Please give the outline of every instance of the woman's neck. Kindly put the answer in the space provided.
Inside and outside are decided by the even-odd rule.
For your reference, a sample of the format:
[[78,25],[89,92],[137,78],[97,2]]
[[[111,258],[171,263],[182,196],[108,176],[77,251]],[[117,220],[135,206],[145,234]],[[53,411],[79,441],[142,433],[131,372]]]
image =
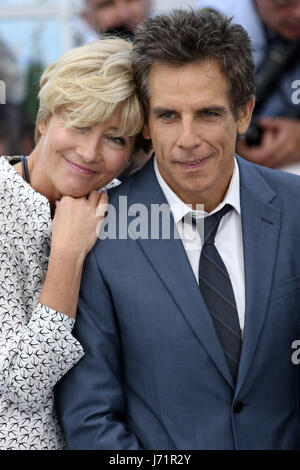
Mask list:
[[[27,160],[27,164],[30,181],[30,185],[33,189],[41,194],[47,198],[50,204],[51,216],[53,219],[55,208],[55,201],[60,200],[62,196],[57,190],[48,176],[45,168],[43,159],[41,153],[41,146],[39,142],[37,145],[29,156]],[[23,177],[22,165],[21,162],[14,166],[17,172]]]

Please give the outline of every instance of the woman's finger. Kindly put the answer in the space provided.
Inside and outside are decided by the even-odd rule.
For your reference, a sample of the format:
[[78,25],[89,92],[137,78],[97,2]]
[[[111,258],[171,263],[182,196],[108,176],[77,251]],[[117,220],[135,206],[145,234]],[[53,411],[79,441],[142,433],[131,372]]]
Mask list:
[[100,197],[100,199],[97,206],[96,213],[96,217],[100,217],[103,218],[107,209],[108,200],[108,196],[106,191],[102,191]]
[[100,199],[100,195],[99,191],[95,190],[93,190],[88,196],[88,198],[87,198],[89,202],[90,202],[96,206],[98,203]]

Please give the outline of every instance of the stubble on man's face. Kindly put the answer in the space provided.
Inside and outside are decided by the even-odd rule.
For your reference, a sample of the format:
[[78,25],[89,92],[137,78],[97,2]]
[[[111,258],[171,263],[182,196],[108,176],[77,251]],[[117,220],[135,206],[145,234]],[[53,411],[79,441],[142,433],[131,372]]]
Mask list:
[[218,63],[212,60],[206,60],[199,63],[194,63],[182,66],[172,66],[160,64],[154,64],[151,69],[149,82],[150,92],[148,121],[144,129],[144,138],[151,138],[160,172],[167,183],[183,202],[194,205],[199,204],[204,204],[208,213],[215,208],[224,196],[233,172],[235,145],[238,133],[244,133],[251,115],[252,108],[249,104],[249,116],[242,120],[234,118],[228,92],[228,83]]

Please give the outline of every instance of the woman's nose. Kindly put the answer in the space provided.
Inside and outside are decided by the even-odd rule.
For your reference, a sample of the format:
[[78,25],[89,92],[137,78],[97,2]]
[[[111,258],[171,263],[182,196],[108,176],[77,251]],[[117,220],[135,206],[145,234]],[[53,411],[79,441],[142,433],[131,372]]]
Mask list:
[[81,142],[80,148],[78,153],[79,153],[83,161],[87,163],[94,162],[99,159],[101,143],[101,139],[99,139],[99,136],[93,135],[89,135],[85,137]]

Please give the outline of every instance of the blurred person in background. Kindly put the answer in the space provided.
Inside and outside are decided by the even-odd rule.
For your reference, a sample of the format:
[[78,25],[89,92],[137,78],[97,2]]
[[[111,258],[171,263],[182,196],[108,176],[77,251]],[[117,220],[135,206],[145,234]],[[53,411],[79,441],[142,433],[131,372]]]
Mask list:
[[237,143],[237,152],[247,159],[256,163],[271,167],[284,169],[300,174],[300,109],[299,100],[295,99],[297,91],[295,87],[300,76],[300,0],[197,0],[198,9],[207,8],[224,13],[243,26],[251,37],[256,68],[256,104],[250,129],[244,140]]
[[0,36],[0,80],[4,81],[6,85],[6,101],[13,103],[18,103],[22,100],[24,92],[23,87],[23,83],[21,73],[17,66],[16,59],[13,53],[8,46]]
[[139,141],[135,138],[143,126],[143,112],[138,100],[133,74],[130,42],[117,38],[103,40],[69,51],[45,70],[40,83],[40,104],[36,125],[36,145],[29,157],[0,157],[0,164],[0,377],[0,449],[60,449],[65,446],[53,407],[53,386],[84,354],[81,345],[72,335],[83,265],[86,256],[96,241],[107,199],[106,193],[97,190],[117,183],[114,179],[130,162],[132,154]]
[[[121,36],[130,39],[134,38],[134,33],[138,25],[151,14],[153,0],[83,0],[82,5],[82,10],[80,16],[89,30],[76,23],[75,29],[81,32],[86,42],[93,42],[104,34]],[[153,152],[148,149],[152,146],[141,138],[141,144],[135,152],[134,158],[132,158],[131,164],[118,177],[122,181],[130,174],[136,171],[142,167],[150,157]]]
[[142,21],[148,17],[151,11],[152,0],[85,0],[85,7],[82,13],[82,17],[97,34],[110,33],[125,33],[133,35],[137,27]]
[[24,88],[23,77],[18,67],[13,53],[5,42],[0,37],[0,80],[4,82],[5,86],[5,104],[0,104],[0,154],[15,154],[23,151],[24,147],[27,149],[32,149],[32,146],[28,142],[31,130],[29,121],[21,106],[24,93]]
[[8,140],[9,130],[5,113],[5,105],[0,105],[0,155],[7,154],[8,150]]

